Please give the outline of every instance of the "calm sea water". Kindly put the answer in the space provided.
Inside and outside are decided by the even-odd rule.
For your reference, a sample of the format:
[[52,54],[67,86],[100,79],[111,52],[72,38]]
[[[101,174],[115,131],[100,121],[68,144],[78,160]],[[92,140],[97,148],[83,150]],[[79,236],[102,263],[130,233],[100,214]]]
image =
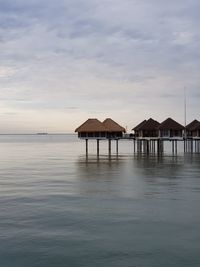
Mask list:
[[96,155],[96,142],[91,142],[89,147],[90,153],[87,159],[85,155],[85,144],[73,135],[49,135],[45,136],[31,135],[9,136],[0,136],[0,266],[5,267],[58,266],[96,266],[121,267],[200,266],[200,154],[185,155],[181,152],[176,156],[166,153],[162,156],[151,155],[147,156],[133,154],[132,142],[123,141],[119,145],[119,156],[115,154],[115,146],[111,158],[107,154],[107,142],[101,142],[99,159]]

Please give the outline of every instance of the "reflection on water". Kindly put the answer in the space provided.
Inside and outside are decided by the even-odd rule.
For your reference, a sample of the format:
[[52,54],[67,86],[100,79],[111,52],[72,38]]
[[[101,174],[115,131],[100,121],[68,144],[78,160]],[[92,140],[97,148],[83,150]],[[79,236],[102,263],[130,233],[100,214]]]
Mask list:
[[44,137],[27,137],[26,143],[22,137],[7,137],[6,142],[1,141],[0,172],[0,266],[110,266],[193,266],[200,266],[199,253],[200,231],[200,216],[199,212],[200,190],[200,156],[196,154],[192,155],[181,155],[174,156],[168,153],[159,156],[155,155],[134,154],[127,142],[123,148],[123,153],[107,155],[107,144],[101,146],[100,156],[96,156],[96,145],[90,144],[90,153],[87,158],[84,154],[84,144],[71,137],[58,136]]

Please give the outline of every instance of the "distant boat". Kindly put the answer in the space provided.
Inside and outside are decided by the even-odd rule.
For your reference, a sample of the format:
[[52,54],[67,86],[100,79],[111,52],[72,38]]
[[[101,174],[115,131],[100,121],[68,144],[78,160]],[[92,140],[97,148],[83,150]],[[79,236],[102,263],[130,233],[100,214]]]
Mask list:
[[38,132],[37,135],[48,135],[48,133],[46,132]]

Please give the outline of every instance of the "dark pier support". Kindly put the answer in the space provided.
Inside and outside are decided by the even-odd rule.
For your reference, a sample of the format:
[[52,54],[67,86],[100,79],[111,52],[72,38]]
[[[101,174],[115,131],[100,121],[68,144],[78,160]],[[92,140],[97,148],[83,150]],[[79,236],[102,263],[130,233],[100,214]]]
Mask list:
[[118,139],[116,139],[116,154],[118,154]]
[[191,138],[191,153],[193,153],[193,140]]
[[[200,153],[200,138],[193,138],[175,139],[171,138],[164,140],[161,138],[154,139],[146,138],[141,139],[139,138],[129,138],[132,143],[133,141],[133,145],[134,153],[139,153],[137,154],[144,153],[148,155],[148,154],[153,153],[162,154],[164,151],[164,146],[165,142],[169,142],[171,146],[172,151],[171,149],[173,155],[177,155],[179,147],[179,143],[181,142],[181,145],[184,146],[184,153]],[[119,150],[119,140],[124,138],[117,138],[117,137],[112,139],[112,138],[108,139],[108,150],[109,156],[111,156],[112,150],[111,145],[112,147],[112,140],[117,142],[116,143],[116,153],[118,156]],[[87,137],[85,140],[86,148],[86,156],[88,156],[89,150],[89,141],[91,139]],[[100,150],[100,140],[97,136],[98,139],[96,139],[97,143],[97,155],[99,158]]]
[[149,149],[150,151],[149,146],[149,140],[146,140],[146,151],[148,155],[149,153]]
[[101,140],[97,139],[97,154],[99,157],[99,141]]
[[108,139],[108,150],[110,156],[111,154],[111,139]]
[[135,142],[136,142],[134,138],[133,142],[134,148],[134,154],[136,150],[136,146]]
[[174,155],[174,139],[172,142],[172,152]]
[[164,147],[164,145],[163,140],[158,139],[157,142],[157,152],[158,154],[163,153]]
[[153,153],[155,153],[155,142],[157,141],[153,140]]
[[88,155],[88,139],[85,139],[86,143],[86,155]]

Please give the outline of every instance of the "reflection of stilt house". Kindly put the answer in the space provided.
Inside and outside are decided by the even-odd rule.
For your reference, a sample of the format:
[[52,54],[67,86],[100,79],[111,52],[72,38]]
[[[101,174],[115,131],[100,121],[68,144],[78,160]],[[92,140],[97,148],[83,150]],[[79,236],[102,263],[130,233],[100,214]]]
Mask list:
[[125,128],[124,128],[114,121],[112,119],[108,118],[103,123],[101,122],[97,119],[89,119],[76,129],[75,132],[78,132],[78,137],[80,138],[89,139],[93,138],[95,139],[120,138],[122,137],[124,132],[125,132]]
[[167,119],[161,123],[159,127],[158,126],[159,132],[159,136],[165,138],[182,137],[183,137],[184,126],[180,124],[171,118],[169,118]]
[[137,132],[137,137],[158,137],[159,133],[158,132],[158,128],[160,124],[160,123],[156,121],[151,118],[146,121],[144,121],[134,128],[134,129],[136,128],[135,132]]
[[114,121],[112,119],[108,118],[103,121],[104,128],[105,127],[107,130],[107,138],[121,138],[126,131],[125,128],[124,128]]
[[187,137],[198,137],[200,136],[199,133],[198,129],[199,127],[200,122],[199,121],[195,119],[196,120],[194,120],[186,126],[186,131]]

